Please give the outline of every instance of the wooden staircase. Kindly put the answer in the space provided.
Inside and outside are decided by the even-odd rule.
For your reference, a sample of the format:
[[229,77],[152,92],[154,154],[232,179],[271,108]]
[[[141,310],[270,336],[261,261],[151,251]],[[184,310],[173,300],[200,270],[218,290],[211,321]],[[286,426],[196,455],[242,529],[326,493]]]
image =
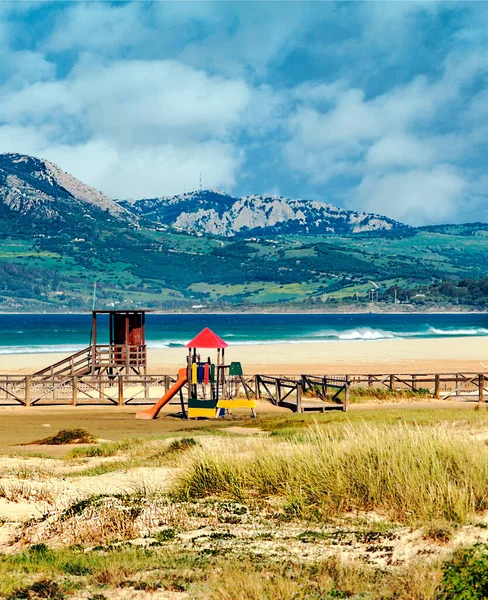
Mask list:
[[47,378],[62,376],[81,376],[91,373],[92,367],[92,351],[93,347],[90,346],[66,358],[35,373],[34,376],[39,376]]

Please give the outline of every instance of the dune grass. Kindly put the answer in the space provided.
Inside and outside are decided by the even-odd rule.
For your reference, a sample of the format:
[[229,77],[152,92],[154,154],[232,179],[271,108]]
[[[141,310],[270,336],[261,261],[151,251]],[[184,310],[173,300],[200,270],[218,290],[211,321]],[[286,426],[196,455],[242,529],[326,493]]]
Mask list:
[[327,430],[318,426],[313,427],[299,440],[250,440],[244,452],[241,444],[229,444],[216,452],[203,449],[193,450],[177,484],[176,493],[181,498],[188,499],[220,494],[242,499],[253,496],[281,497],[290,511],[299,516],[322,518],[341,515],[350,511],[379,511],[401,522],[409,522],[438,519],[462,523],[472,516],[488,508],[488,451],[485,445],[447,427],[422,427],[400,424],[389,426],[366,424],[346,425],[339,429]]

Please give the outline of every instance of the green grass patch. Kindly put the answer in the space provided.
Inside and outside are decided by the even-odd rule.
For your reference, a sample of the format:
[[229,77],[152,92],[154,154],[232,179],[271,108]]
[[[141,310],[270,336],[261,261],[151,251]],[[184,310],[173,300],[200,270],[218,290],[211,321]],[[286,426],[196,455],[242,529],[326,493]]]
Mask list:
[[65,457],[66,460],[78,458],[101,457],[112,457],[124,452],[126,452],[144,444],[144,442],[135,438],[130,438],[118,441],[101,443],[95,446],[84,448],[74,448]]

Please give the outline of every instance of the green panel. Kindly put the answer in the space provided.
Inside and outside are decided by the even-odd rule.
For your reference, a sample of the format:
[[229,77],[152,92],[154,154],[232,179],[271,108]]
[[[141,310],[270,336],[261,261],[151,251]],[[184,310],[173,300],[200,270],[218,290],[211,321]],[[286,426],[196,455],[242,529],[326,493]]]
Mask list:
[[217,404],[217,400],[199,400],[191,398],[190,398],[188,402],[188,407],[191,408],[216,408]]
[[229,376],[242,376],[243,374],[242,366],[240,362],[231,362],[229,369]]

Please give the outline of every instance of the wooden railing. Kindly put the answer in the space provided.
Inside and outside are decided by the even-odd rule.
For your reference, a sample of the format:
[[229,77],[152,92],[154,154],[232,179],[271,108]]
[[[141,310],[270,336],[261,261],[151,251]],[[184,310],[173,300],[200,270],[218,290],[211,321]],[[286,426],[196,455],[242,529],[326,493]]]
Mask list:
[[145,345],[92,345],[45,368],[35,373],[34,376],[42,376],[48,378],[73,375],[82,376],[90,373],[94,374],[103,369],[110,369],[119,370],[124,367],[127,371],[134,368],[145,367],[147,358]]
[[255,391],[256,398],[261,399],[267,398],[275,405],[300,413],[313,411],[338,410],[346,411],[349,406],[350,383],[346,380],[342,381],[324,377],[320,379],[322,393],[316,393],[311,397],[304,398],[304,393],[310,390],[316,391],[316,382],[312,380],[313,376],[302,375],[298,378],[281,376],[255,375]]
[[93,347],[93,369],[108,368],[117,368],[124,367],[128,370],[131,368],[145,366],[147,360],[146,345],[97,345]]
[[65,375],[81,375],[89,372],[91,368],[91,363],[92,347],[90,346],[43,369],[35,373],[33,376],[41,376],[49,378],[62,376]]
[[[423,391],[434,398],[449,399],[462,399],[470,401],[484,402],[488,391],[488,373],[442,373],[438,374],[380,374],[323,376],[311,375],[246,375],[240,378],[228,379],[225,385],[232,396],[242,392],[260,399],[268,399],[272,404],[297,412],[335,410],[348,410],[351,391],[356,387],[387,388],[391,390],[403,389],[415,392]],[[64,360],[49,368],[56,374],[51,375],[47,369],[32,375],[0,375],[0,405],[17,405],[29,406],[54,404],[77,405],[105,404],[109,405],[152,404],[164,394],[176,381],[175,375],[89,373],[81,375],[64,372]],[[82,363],[82,352],[72,356],[75,368]],[[182,397],[177,396],[169,404],[180,405]]]
[[124,375],[110,376],[109,374],[89,375],[79,376],[75,375],[46,377],[45,375],[30,375],[24,376],[0,375],[0,405],[21,405],[25,406],[48,405],[93,405],[100,404],[120,406],[130,404],[154,404],[175,382],[177,378],[166,375]]

